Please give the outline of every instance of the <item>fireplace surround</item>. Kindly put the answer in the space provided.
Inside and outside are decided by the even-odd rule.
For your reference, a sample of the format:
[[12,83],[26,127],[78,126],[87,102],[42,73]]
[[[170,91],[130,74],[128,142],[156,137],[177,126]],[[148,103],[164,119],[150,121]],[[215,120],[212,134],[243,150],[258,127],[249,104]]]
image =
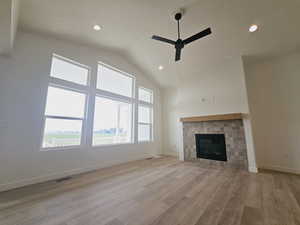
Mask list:
[[[247,169],[248,167],[247,150],[245,137],[244,126],[242,118],[237,115],[233,117],[215,118],[210,119],[204,118],[203,120],[199,117],[201,119],[182,120],[183,126],[183,139],[184,161],[196,161],[203,165],[213,165],[217,166],[234,168]],[[226,156],[226,160],[222,160],[206,159],[209,157],[198,157],[201,155],[197,154],[197,150],[196,135],[198,134],[203,135],[208,137],[214,134],[219,136],[219,137],[223,136],[224,137]],[[212,148],[216,148],[216,144],[215,146]],[[206,148],[205,151],[209,151]]]

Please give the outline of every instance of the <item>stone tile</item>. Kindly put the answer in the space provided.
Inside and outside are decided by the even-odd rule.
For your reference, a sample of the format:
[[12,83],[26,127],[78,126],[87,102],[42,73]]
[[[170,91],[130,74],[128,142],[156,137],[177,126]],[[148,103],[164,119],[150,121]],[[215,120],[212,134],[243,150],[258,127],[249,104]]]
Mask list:
[[[246,145],[244,130],[244,128],[242,120],[229,120],[227,121],[209,121],[201,122],[183,123],[183,136],[184,152],[184,156],[186,161],[197,161],[201,164],[206,166],[210,165],[226,167],[247,169],[248,165]],[[210,133],[221,133],[225,135],[226,148],[227,158],[228,162],[223,162],[219,161],[197,158],[196,153],[195,136],[198,132],[203,134]]]

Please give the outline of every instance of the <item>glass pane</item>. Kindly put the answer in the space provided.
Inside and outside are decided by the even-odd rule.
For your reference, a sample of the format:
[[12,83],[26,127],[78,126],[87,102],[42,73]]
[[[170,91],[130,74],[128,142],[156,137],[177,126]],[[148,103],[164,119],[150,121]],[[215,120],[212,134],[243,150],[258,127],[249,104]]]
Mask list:
[[138,141],[150,141],[150,134],[151,130],[150,129],[150,125],[140,124],[138,126]]
[[138,109],[138,122],[143,123],[151,123],[151,108],[142,106],[139,106]]
[[118,143],[131,143],[132,111],[132,104],[121,102],[100,97],[96,97],[95,108],[94,120],[93,139],[93,145],[117,144]]
[[52,59],[51,72],[51,76],[72,82],[84,85],[87,85],[88,77],[89,70],[86,68],[67,61],[66,61],[54,56]]
[[59,88],[49,86],[48,91],[48,93],[46,105],[46,110],[45,114],[48,115],[54,116],[75,117],[82,118],[84,117],[85,99],[85,94]]
[[144,101],[150,103],[152,103],[152,92],[143,88],[139,88],[139,99],[140,101]]
[[117,94],[129,97],[132,97],[132,90],[133,78],[130,77],[122,74],[122,73],[116,71],[101,65],[99,65],[98,68],[97,84],[97,88]]
[[80,145],[81,141],[81,137],[82,121],[80,120],[68,120],[58,119],[46,118],[45,124],[45,128],[43,140],[43,148],[54,147],[58,147],[73,146]]

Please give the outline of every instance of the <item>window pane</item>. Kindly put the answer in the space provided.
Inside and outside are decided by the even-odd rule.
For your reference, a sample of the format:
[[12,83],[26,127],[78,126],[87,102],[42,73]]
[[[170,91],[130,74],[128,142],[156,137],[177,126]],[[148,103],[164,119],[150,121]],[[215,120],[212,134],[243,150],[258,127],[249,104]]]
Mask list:
[[93,139],[93,145],[100,145],[122,143],[130,143],[131,141],[132,114],[132,104],[116,101],[101,97],[96,97],[95,108],[94,122]]
[[150,134],[151,130],[150,129],[150,125],[140,124],[138,126],[138,141],[150,141]]
[[46,115],[56,116],[73,117],[83,118],[84,116],[85,100],[85,94],[80,93],[63,89],[49,86],[48,91],[48,93],[46,105]]
[[45,124],[45,128],[43,142],[43,146],[44,148],[51,147],[60,147],[71,146],[80,145],[81,141],[81,137],[82,121],[80,120],[68,120],[58,119],[46,118]]
[[138,111],[138,122],[143,123],[151,123],[151,108],[142,106],[139,106]]
[[84,85],[87,85],[88,77],[89,70],[86,68],[67,61],[60,59],[59,58],[54,56],[52,59],[51,74],[51,76],[72,82]]
[[133,78],[130,77],[122,74],[122,73],[116,71],[101,65],[98,66],[98,67],[97,88],[117,94],[129,97],[132,97],[132,92]]
[[144,101],[150,103],[152,103],[152,92],[143,88],[139,88],[139,99],[140,101]]

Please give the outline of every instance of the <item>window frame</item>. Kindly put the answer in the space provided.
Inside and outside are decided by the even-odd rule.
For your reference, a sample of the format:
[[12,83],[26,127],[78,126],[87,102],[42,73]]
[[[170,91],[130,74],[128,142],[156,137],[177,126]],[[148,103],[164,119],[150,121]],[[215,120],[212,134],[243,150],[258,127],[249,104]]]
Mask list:
[[[95,106],[92,115],[91,139],[91,143],[92,148],[95,148],[111,146],[126,145],[135,144],[135,105],[136,107],[135,100],[135,93],[136,77],[113,66],[111,66],[103,62],[99,61],[97,63],[97,69],[95,81],[95,90],[94,107],[96,102],[96,97],[99,97],[121,102],[131,104],[131,135],[130,142],[124,143],[119,143],[105,144],[95,145],[93,144],[94,128]],[[130,97],[122,95],[108,91],[97,88],[98,76],[99,66],[104,66],[117,72],[122,74],[123,76],[127,76],[131,78],[132,80],[132,97]],[[99,78],[99,82],[101,82],[100,80]]]
[[[50,151],[75,149],[79,149],[88,147],[94,149],[102,149],[111,146],[139,144],[146,143],[150,143],[154,141],[154,91],[152,89],[137,85],[136,77],[133,75],[115,67],[100,61],[96,61],[95,65],[91,65],[87,66],[72,59],[53,53],[50,59],[49,71],[47,89],[44,99],[44,108],[42,122],[40,144],[40,151]],[[94,145],[93,143],[94,131],[95,105],[97,97],[105,98],[111,100],[124,103],[127,103],[131,105],[131,135],[130,142]],[[47,100],[49,87],[52,87],[84,94],[85,96],[84,112],[83,117],[76,117],[62,116],[46,115]],[[45,134],[46,122],[47,118],[51,119],[74,120],[81,120],[81,130],[80,145],[74,145],[54,147],[43,147],[44,136]],[[131,97],[100,89],[97,88],[97,84],[102,81],[98,77],[99,66],[104,66],[107,68],[119,73],[124,76],[130,77],[132,80],[131,93]],[[84,68],[88,70],[87,81],[86,85],[51,76],[51,72],[52,60],[54,57],[58,59]],[[140,124],[143,125],[149,125],[150,129],[150,139],[148,140],[139,141],[138,133]],[[139,106],[150,108],[150,123],[139,122]],[[151,93],[151,102],[144,101],[139,99],[139,90],[142,89],[150,93]]]
[[[118,69],[118,68],[107,64],[101,61],[98,61],[97,65],[96,80],[95,86],[96,90],[97,93],[97,91],[99,92],[110,95],[111,94],[116,97],[121,98],[131,99],[135,99],[136,96],[135,91],[136,77],[132,75],[129,73],[125,72],[122,70]],[[132,84],[131,91],[132,96],[130,97],[123,95],[122,95],[112,92],[100,89],[101,88],[97,88],[98,78],[98,76],[99,66],[103,66],[114,71],[119,73],[123,75],[124,76],[130,77],[132,80]]]
[[91,139],[92,141],[91,143],[92,147],[97,147],[110,146],[123,145],[134,144],[134,124],[134,116],[133,118],[134,112],[134,104],[132,101],[122,100],[118,99],[120,98],[116,98],[109,96],[98,94],[96,94],[95,98],[95,102],[96,104],[96,99],[97,97],[102,98],[108,99],[114,101],[130,104],[131,106],[131,135],[130,142],[117,143],[107,144],[100,144],[96,145],[93,144],[94,130],[94,124],[95,110],[94,108],[93,119],[92,131],[92,135]]
[[[137,98],[137,103],[138,101],[137,108],[138,115],[137,118],[137,142],[140,143],[149,143],[154,141],[154,103],[153,105],[154,99],[154,91],[148,88],[142,87],[144,86],[139,86],[137,92],[139,96],[139,90],[142,89],[147,91],[151,93],[151,103],[144,101],[140,100],[138,95]],[[144,140],[140,141],[138,136],[139,132],[139,127],[140,123],[142,125],[149,125],[150,127],[150,139],[148,140]],[[150,109],[150,121],[149,123],[139,122],[139,110],[138,110],[140,106],[142,107],[146,107]]]
[[149,104],[153,106],[153,90],[151,90],[151,89],[140,86],[138,88],[138,96],[139,94],[139,90],[141,89],[145,91],[150,93],[151,95],[151,97],[150,102],[144,101],[139,99],[140,96],[139,95],[137,100],[142,103]]
[[[60,150],[79,149],[87,145],[87,126],[88,108],[90,96],[89,89],[91,81],[91,68],[88,66],[82,64],[75,61],[53,53],[51,58],[50,67],[50,72],[48,78],[49,78],[48,82],[46,95],[44,105],[43,117],[42,122],[43,123],[41,136],[40,147],[40,151],[55,151]],[[50,115],[46,115],[47,100],[48,96],[49,87],[59,88],[60,89],[80,93],[85,95],[85,100],[83,117],[56,116]],[[81,127],[81,131],[80,144],[78,145],[73,145],[54,147],[43,147],[44,138],[47,118],[53,119],[70,120],[78,120],[82,121]],[[72,64],[86,68],[88,70],[87,85],[84,85],[51,76],[51,72],[52,60],[55,57],[68,63],[72,63]]]
[[[72,59],[59,55],[55,53],[53,53],[51,59],[50,69],[50,73],[49,77],[52,78],[53,78],[59,81],[64,81],[68,83],[71,83],[76,85],[89,87],[91,84],[91,68],[88,66],[78,62]],[[85,84],[81,84],[67,80],[59,78],[52,76],[51,77],[51,73],[52,69],[51,70],[52,62],[53,58],[57,58],[58,59],[74,65],[77,66],[84,68],[88,70],[87,83]]]

